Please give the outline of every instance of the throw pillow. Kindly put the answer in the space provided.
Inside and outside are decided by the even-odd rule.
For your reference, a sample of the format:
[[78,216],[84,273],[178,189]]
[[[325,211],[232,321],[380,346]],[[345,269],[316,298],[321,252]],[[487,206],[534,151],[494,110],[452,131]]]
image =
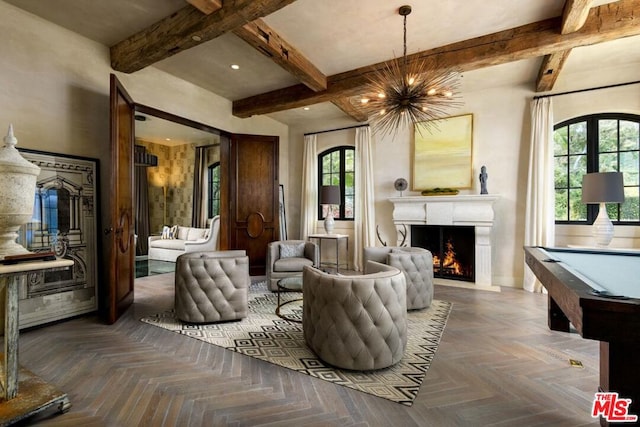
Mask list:
[[161,239],[171,239],[170,235],[171,231],[170,227],[166,226],[164,226],[162,230]]
[[178,225],[175,225],[170,228],[170,239],[177,239],[178,237]]
[[304,253],[305,243],[303,242],[298,244],[282,244],[278,247],[280,247],[280,258],[304,257]]

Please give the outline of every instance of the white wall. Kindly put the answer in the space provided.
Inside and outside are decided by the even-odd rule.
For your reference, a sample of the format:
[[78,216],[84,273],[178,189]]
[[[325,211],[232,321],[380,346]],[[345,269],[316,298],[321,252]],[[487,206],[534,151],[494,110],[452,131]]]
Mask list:
[[[451,115],[472,113],[474,117],[473,150],[474,188],[460,193],[478,194],[479,190],[478,174],[481,166],[486,165],[488,174],[488,192],[501,197],[494,205],[496,211],[493,238],[493,284],[499,286],[521,287],[524,265],[523,247],[524,241],[524,218],[529,154],[530,120],[529,104],[534,94],[533,83],[517,84],[486,88],[475,87],[463,93],[465,106]],[[392,205],[387,198],[400,195],[393,189],[393,182],[400,177],[406,178],[411,185],[411,130],[400,130],[394,138],[388,136],[383,138],[374,135],[375,145],[375,161],[376,221],[380,229],[381,238],[389,244],[395,244],[395,231],[392,220]],[[556,122],[581,115],[605,111],[616,111],[640,114],[640,84],[623,88],[591,92],[554,98],[554,113]],[[346,126],[354,123],[334,122],[291,127],[290,138],[292,146],[301,145],[303,133]],[[611,246],[640,247],[640,227],[616,227],[616,237]],[[585,241],[580,236],[590,232],[587,226],[579,227],[571,229],[558,228],[558,245]],[[319,142],[338,145],[347,131],[319,135]],[[576,76],[573,81],[579,88],[598,86],[592,75]],[[299,163],[290,165],[292,175],[302,173]],[[621,71],[602,69],[600,75],[607,76]],[[403,195],[419,195],[419,192],[407,191]],[[567,81],[572,81],[572,76],[564,76]],[[635,80],[630,75],[627,81]],[[622,235],[630,237],[624,240]]]

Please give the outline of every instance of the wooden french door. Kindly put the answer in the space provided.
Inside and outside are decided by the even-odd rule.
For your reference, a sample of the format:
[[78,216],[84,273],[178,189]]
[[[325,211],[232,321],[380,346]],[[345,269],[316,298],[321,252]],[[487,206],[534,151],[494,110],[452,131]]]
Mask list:
[[134,178],[133,150],[134,146],[134,104],[124,88],[113,73],[110,77],[110,118],[111,160],[112,167],[111,176],[111,193],[109,211],[109,218],[105,230],[106,248],[108,259],[107,310],[107,322],[113,324],[126,309],[133,303],[134,293],[135,260],[134,229],[134,210],[133,206]]
[[279,185],[278,172],[279,138],[275,136],[242,135],[234,134],[221,147],[221,174],[229,177],[229,186],[223,189],[220,200],[229,207],[228,219],[223,214],[221,228],[228,230],[221,242],[222,247],[230,249],[245,249],[249,258],[251,275],[265,275],[267,243],[279,239],[279,220],[278,195]]

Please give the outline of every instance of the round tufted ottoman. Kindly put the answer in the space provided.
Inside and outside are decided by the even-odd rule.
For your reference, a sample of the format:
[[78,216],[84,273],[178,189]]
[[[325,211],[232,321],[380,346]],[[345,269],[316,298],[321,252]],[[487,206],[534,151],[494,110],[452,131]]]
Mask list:
[[175,308],[177,317],[183,321],[193,323],[208,323],[241,319],[246,317],[248,313],[248,289],[250,284],[249,263],[245,251],[213,251],[209,252],[200,252],[186,253],[178,257],[176,262],[175,283]]
[[332,275],[311,267],[305,267],[303,273],[303,332],[306,343],[322,361],[340,368],[352,370],[374,370],[388,367],[401,360],[406,349],[407,337],[406,280],[404,274],[396,268],[370,261],[366,265],[365,275],[349,276]]

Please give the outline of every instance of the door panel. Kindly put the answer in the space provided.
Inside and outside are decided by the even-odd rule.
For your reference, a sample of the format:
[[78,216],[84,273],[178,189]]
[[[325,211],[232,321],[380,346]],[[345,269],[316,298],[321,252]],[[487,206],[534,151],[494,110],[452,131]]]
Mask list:
[[134,284],[135,262],[133,195],[134,185],[134,166],[133,162],[134,136],[134,104],[124,88],[112,73],[110,80],[111,160],[112,166],[110,219],[105,230],[109,263],[108,267],[107,314],[107,320],[110,324],[115,323],[121,314],[132,304],[134,295]]
[[278,239],[279,232],[278,187],[278,150],[279,138],[274,136],[232,135],[229,147],[229,205],[230,209],[229,222],[229,249],[245,249],[250,260],[250,275],[263,275],[265,271],[267,243]]

